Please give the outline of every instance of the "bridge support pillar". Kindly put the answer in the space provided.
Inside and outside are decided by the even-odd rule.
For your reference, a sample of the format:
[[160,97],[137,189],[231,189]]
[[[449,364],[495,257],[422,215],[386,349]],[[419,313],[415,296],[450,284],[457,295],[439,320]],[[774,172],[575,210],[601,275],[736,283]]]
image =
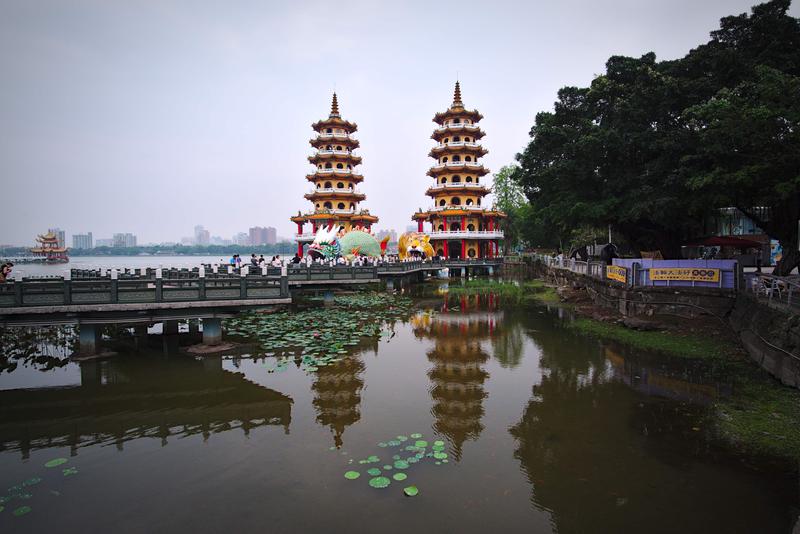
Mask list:
[[141,350],[147,346],[148,325],[135,325],[134,328],[134,339],[137,352]]
[[390,278],[389,277],[386,281],[386,287],[387,291],[393,291],[394,289],[394,279]]
[[188,332],[191,333],[198,333],[199,331],[199,319],[189,319],[187,320],[188,328]]
[[334,303],[334,294],[332,290],[326,290],[323,296],[323,300],[325,305],[333,305]]
[[493,266],[489,266],[488,265],[487,270],[489,276],[493,276],[494,272]]
[[90,355],[97,354],[100,340],[100,332],[99,325],[89,324],[80,324],[79,329],[79,352],[83,355]]
[[202,343],[206,345],[216,345],[222,342],[222,338],[221,319],[217,318],[203,318],[203,338]]
[[178,335],[178,321],[174,320],[170,320],[168,321],[163,321],[162,326],[162,333],[166,335]]

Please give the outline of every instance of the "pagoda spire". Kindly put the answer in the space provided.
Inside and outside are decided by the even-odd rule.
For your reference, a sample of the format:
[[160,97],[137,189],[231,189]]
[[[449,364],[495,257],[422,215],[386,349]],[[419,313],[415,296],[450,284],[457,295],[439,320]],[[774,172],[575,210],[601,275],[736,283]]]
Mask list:
[[459,81],[457,80],[455,84],[454,97],[453,102],[450,108],[463,108],[463,105]]
[[333,95],[330,115],[328,116],[331,118],[339,118],[340,116],[337,97],[336,93],[334,91]]

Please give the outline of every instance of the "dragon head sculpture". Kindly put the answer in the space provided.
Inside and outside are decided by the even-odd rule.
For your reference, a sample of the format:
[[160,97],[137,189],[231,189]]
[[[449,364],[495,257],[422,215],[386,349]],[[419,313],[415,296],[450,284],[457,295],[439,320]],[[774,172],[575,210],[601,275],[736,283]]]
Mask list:
[[313,241],[309,246],[308,252],[311,257],[316,259],[321,258],[327,259],[336,258],[340,255],[341,251],[338,234],[341,229],[331,225],[319,228]]

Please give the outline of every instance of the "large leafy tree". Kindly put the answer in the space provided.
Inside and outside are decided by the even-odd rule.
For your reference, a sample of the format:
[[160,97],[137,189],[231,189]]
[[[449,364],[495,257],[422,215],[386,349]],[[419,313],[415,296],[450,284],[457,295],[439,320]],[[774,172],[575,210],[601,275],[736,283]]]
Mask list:
[[[657,63],[652,53],[639,58],[611,57],[604,74],[595,78],[589,88],[565,87],[559,93],[554,111],[537,115],[528,147],[518,156],[520,171],[516,174],[536,212],[563,233],[582,226],[613,226],[635,249],[659,249],[667,257],[677,257],[681,242],[702,232],[702,220],[715,208],[736,206],[749,215],[788,252],[779,273],[796,266],[797,232],[797,77],[800,73],[800,26],[797,19],[787,15],[790,0],[774,0],[753,8],[752,13],[722,18],[719,30],[711,33],[711,40],[677,60]],[[760,218],[754,207],[768,207],[769,219]]]

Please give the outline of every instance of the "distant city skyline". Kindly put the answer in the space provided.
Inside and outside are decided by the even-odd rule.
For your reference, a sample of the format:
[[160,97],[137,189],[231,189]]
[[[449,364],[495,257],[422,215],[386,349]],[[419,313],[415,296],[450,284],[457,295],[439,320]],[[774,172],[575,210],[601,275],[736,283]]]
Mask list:
[[[659,59],[678,58],[705,41],[722,17],[747,12],[756,0],[677,0],[581,2],[411,2],[390,3],[336,2],[200,4],[185,2],[126,4],[75,0],[68,3],[4,1],[0,27],[0,71],[4,76],[0,106],[0,175],[7,204],[0,243],[27,246],[50,225],[74,235],[92,231],[96,242],[120,232],[135,234],[139,242],[179,242],[192,231],[185,221],[206,221],[211,238],[230,241],[247,228],[269,225],[289,240],[297,230],[288,217],[307,209],[311,123],[327,115],[335,88],[343,118],[357,123],[365,199],[360,206],[381,218],[374,231],[410,226],[412,213],[431,204],[428,197],[432,117],[451,103],[454,82],[460,78],[465,106],[483,113],[485,164],[494,174],[526,146],[536,113],[551,110],[561,86],[587,86],[612,54],[638,57],[653,50]],[[318,35],[333,31],[332,21],[348,21],[349,31],[337,34],[335,53],[321,53]],[[455,46],[453,13],[465,13],[472,46]],[[797,17],[800,2],[789,10]]]

